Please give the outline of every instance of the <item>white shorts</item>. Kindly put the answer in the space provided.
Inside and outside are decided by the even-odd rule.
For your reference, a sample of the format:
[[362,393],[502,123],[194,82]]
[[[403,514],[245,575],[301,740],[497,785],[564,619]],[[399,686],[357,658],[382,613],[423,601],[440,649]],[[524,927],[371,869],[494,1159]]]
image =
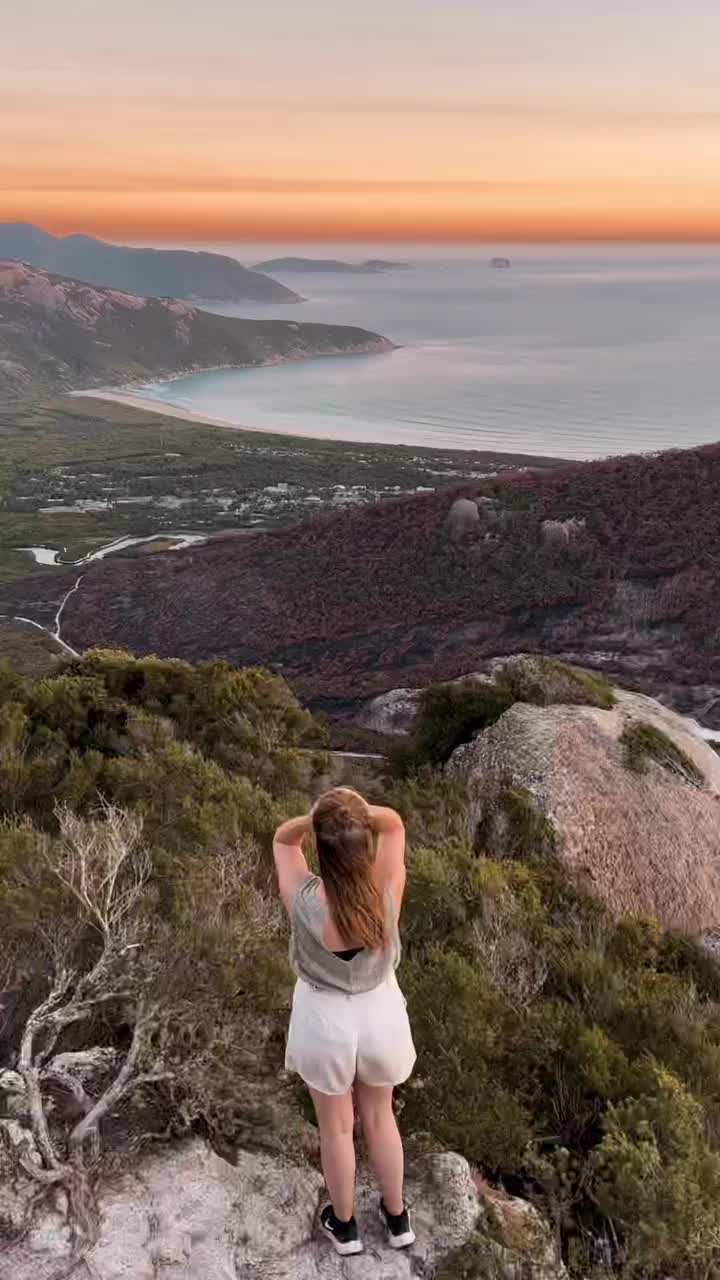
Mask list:
[[316,988],[299,978],[295,986],[285,1062],[286,1069],[299,1074],[308,1086],[324,1094],[343,1095],[351,1089],[355,1080],[371,1086],[396,1086],[409,1078],[416,1058],[404,997],[393,973],[385,982],[368,992],[349,995]]

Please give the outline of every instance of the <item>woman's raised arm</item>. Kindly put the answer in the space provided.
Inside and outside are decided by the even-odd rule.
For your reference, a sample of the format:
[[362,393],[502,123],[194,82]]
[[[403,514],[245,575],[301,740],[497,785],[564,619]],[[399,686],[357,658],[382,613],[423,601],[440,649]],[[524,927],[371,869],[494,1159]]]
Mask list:
[[305,839],[312,831],[312,820],[311,813],[287,820],[276,830],[273,841],[273,853],[278,880],[280,895],[288,912],[291,901],[299,883],[308,876],[309,870],[302,846]]
[[377,882],[383,890],[390,888],[399,918],[406,880],[405,857],[405,831],[402,819],[396,811],[388,807],[369,805],[369,811],[371,824],[378,837],[375,871]]

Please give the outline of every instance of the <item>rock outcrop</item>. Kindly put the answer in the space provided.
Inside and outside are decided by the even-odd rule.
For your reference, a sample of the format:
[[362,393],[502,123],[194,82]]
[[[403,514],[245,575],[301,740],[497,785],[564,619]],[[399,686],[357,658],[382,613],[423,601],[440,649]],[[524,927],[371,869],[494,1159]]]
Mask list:
[[[706,949],[718,948],[709,931],[720,928],[720,756],[702,736],[698,726],[646,696],[613,688],[591,673],[537,655],[518,655],[486,661],[481,670],[447,684],[457,689],[500,680],[512,703],[496,721],[455,750],[446,767],[449,774],[466,779],[469,793],[469,823],[484,851],[494,857],[557,858],[583,887],[601,898],[614,914],[635,913],[654,915],[666,926],[709,935]],[[412,735],[421,703],[422,688],[399,688],[369,701],[358,718],[361,725],[387,737]]]
[[452,504],[448,513],[447,522],[450,537],[457,541],[476,531],[480,523],[480,515],[477,503],[470,498],[457,498]]
[[[504,677],[511,681],[516,701],[527,701],[544,705],[559,703],[575,704],[589,701],[588,685],[591,691],[594,684],[603,685],[602,680],[587,672],[530,653],[492,659],[484,663],[482,669],[443,683],[453,688],[471,687],[477,684],[491,684],[499,677]],[[385,736],[408,735],[413,731],[420,705],[423,688],[396,688],[369,701],[356,718],[363,727]]]
[[556,520],[546,520],[541,523],[541,536],[543,544],[548,547],[553,547],[561,549],[568,548],[572,541],[585,531],[587,522],[584,518],[580,519],[573,517],[562,521]]
[[[293,1165],[279,1158],[241,1151],[234,1166],[220,1158],[201,1139],[139,1157],[131,1170],[106,1183],[100,1196],[101,1224],[99,1240],[84,1257],[85,1272],[100,1280],[225,1280],[401,1280],[434,1275],[444,1262],[470,1246],[475,1259],[500,1280],[561,1280],[565,1270],[555,1262],[550,1232],[530,1207],[476,1183],[466,1160],[454,1154],[425,1155],[413,1162],[406,1187],[418,1241],[410,1252],[394,1255],[387,1245],[377,1216],[377,1192],[363,1176],[358,1186],[357,1214],[366,1253],[349,1261],[339,1259],[316,1231],[318,1211],[324,1201],[322,1177],[314,1168]],[[0,1280],[59,1280],[68,1275],[71,1245],[63,1203],[30,1204],[37,1188],[14,1168],[13,1152],[24,1140],[19,1124],[4,1121],[0,1126],[0,1231],[4,1246],[0,1259]]]
[[380,695],[370,701],[357,717],[359,725],[385,736],[406,735],[410,733],[416,720],[422,689],[416,688],[399,688]]
[[[636,913],[655,916],[666,926],[699,934],[720,924],[720,757],[693,733],[689,723],[650,698],[616,689],[616,705],[610,710],[578,705],[539,706],[518,702],[471,742],[456,748],[447,771],[468,781],[471,823],[481,833],[489,853],[497,857],[517,850],[517,832],[508,811],[519,800],[542,821],[543,832],[552,832],[553,854],[583,887],[598,895],[615,914]],[[650,752],[639,770],[628,757],[633,727],[649,726],[660,747],[658,759]],[[530,843],[537,838],[538,824],[529,821]],[[522,854],[530,858],[542,852],[529,847]],[[672,764],[675,751],[688,767]]]

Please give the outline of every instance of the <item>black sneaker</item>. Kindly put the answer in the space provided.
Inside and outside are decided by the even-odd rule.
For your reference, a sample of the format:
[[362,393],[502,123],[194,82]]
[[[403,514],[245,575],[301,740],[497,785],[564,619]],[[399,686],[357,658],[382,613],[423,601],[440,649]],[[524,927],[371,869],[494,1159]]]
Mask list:
[[381,1199],[380,1204],[380,1214],[381,1220],[385,1226],[388,1234],[388,1242],[393,1249],[404,1249],[409,1247],[414,1243],[416,1238],[411,1226],[407,1207],[399,1215],[391,1215],[386,1209]]
[[321,1228],[331,1240],[337,1253],[343,1256],[358,1254],[363,1251],[363,1244],[359,1237],[357,1225],[354,1215],[348,1222],[343,1222],[336,1217],[332,1205],[328,1204],[322,1211],[320,1217]]

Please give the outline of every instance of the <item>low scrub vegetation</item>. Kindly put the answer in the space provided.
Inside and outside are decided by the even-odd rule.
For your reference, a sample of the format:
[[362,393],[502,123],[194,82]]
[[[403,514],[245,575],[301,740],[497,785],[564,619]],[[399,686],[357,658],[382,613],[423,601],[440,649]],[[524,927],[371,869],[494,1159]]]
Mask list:
[[539,861],[546,863],[554,857],[556,837],[552,823],[538,808],[529,792],[522,787],[506,787],[487,806],[476,836],[476,844],[494,857],[503,858],[508,857],[533,863]]
[[[64,638],[73,645],[112,644],[185,656],[207,654],[276,663],[302,699],[324,709],[357,707],[378,693],[410,683],[417,686],[453,679],[494,655],[527,649],[583,654],[602,648],[614,656],[608,670],[651,691],[686,686],[720,685],[716,606],[720,584],[716,513],[720,496],[720,444],[652,457],[622,457],[546,470],[535,468],[472,480],[474,468],[463,462],[465,481],[458,490],[416,494],[318,517],[273,534],[185,556],[147,557],[139,565],[116,559],[88,575],[64,619]],[[484,521],[477,525],[477,541],[456,543],[448,535],[447,517],[454,499],[486,500],[503,515],[487,541]],[[583,537],[572,540],[562,555],[550,554],[539,533],[546,521],[585,521]],[[15,613],[28,614],[29,590],[7,595]]]
[[639,721],[630,725],[624,730],[621,739],[625,752],[625,760],[628,767],[638,772],[646,772],[653,762],[687,782],[700,787],[706,782],[703,773],[686,753],[670,738],[654,725]]
[[[306,1158],[309,1130],[300,1090],[281,1073],[292,979],[286,959],[287,930],[270,875],[269,838],[278,819],[308,803],[326,770],[322,733],[277,677],[211,662],[200,667],[98,651],[33,684],[4,668],[0,685],[0,1065],[20,1073],[42,1162],[35,1170],[39,1188],[64,1188],[78,1250],[97,1232],[94,1178],[103,1158],[121,1161],[152,1136],[202,1132],[223,1152],[252,1144]],[[387,784],[384,797],[401,809],[409,833],[402,978],[419,1053],[417,1070],[398,1098],[407,1137],[460,1151],[492,1178],[528,1196],[548,1215],[573,1278],[716,1280],[720,1275],[720,970],[691,940],[663,932],[655,922],[630,916],[614,924],[596,901],[577,892],[552,862],[533,858],[534,846],[551,836],[535,826],[527,797],[508,789],[505,808],[522,833],[515,858],[500,860],[468,831],[461,783],[427,770]],[[57,1053],[97,1046],[110,1052],[107,1076],[91,1096],[54,1066]],[[478,1280],[470,1250],[444,1274]],[[0,1114],[10,1104],[0,1088]]]
[[574,667],[566,663],[542,656],[535,656],[516,662],[510,662],[501,670],[500,679],[512,692],[514,701],[522,701],[542,706],[555,704],[586,705],[610,710],[615,704],[615,698],[611,684],[602,675]]
[[399,776],[408,776],[424,766],[438,767],[446,762],[458,746],[469,741],[478,733],[496,721],[512,704],[515,699],[509,684],[469,679],[461,682],[431,686],[423,691],[411,739],[398,739],[390,743],[389,754],[391,769]]
[[425,689],[420,698],[417,715],[410,739],[399,738],[390,742],[389,757],[391,770],[396,776],[407,777],[426,766],[436,768],[446,763],[457,747],[472,740],[477,734],[494,723],[517,701],[540,706],[556,704],[585,705],[609,709],[616,703],[612,687],[603,677],[545,657],[530,657],[516,663],[511,661],[501,667],[493,679],[474,676],[448,683],[432,685]]

